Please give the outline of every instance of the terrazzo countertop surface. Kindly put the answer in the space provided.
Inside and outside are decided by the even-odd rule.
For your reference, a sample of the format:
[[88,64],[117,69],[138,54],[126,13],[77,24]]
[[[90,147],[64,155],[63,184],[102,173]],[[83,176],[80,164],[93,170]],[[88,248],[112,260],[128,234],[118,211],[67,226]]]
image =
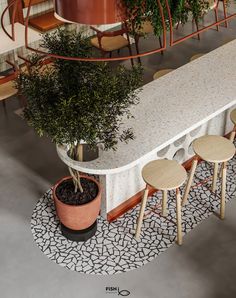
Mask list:
[[141,100],[139,104],[131,108],[134,119],[125,120],[125,127],[132,127],[136,138],[127,144],[123,143],[119,143],[116,151],[111,150],[105,152],[101,152],[99,158],[93,161],[80,163],[70,160],[61,147],[57,148],[58,154],[68,166],[72,163],[75,168],[83,172],[95,174],[108,174],[117,173],[130,168],[134,166],[152,154],[160,150],[219,114],[236,104],[236,39],[203,56],[144,86],[139,96]]

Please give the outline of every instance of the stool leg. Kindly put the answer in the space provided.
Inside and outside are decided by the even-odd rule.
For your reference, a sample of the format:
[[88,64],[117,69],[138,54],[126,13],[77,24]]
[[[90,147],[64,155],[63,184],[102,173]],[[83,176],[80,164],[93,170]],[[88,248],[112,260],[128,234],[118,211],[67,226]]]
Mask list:
[[236,125],[235,125],[233,130],[230,135],[230,139],[229,137],[230,141],[232,141],[233,142],[235,138],[236,130]]
[[222,171],[222,177],[221,194],[221,199],[220,214],[220,218],[223,219],[224,219],[225,215],[225,200],[226,184],[226,180],[227,168],[226,164],[228,163],[224,162],[223,164]]
[[138,240],[140,236],[142,223],[144,215],[144,213],[145,209],[148,196],[148,187],[146,184],[146,186],[142,200],[141,204],[141,208],[140,210],[138,219],[137,224],[135,235],[136,240]]
[[184,195],[182,202],[182,206],[184,206],[186,204],[190,189],[190,188],[192,184],[193,179],[195,172],[198,162],[198,160],[196,157],[193,161],[191,168],[190,175],[189,173],[189,178],[187,183]]
[[167,214],[167,192],[168,191],[164,190],[161,192],[163,193],[162,208],[162,216],[164,216],[164,218]]
[[216,190],[216,186],[218,174],[218,163],[214,163],[214,170],[213,177],[212,188],[212,192],[215,192]]
[[[229,140],[232,142],[234,142],[236,131],[236,126],[235,124],[233,131],[231,132]],[[219,174],[219,177],[222,178],[223,164],[222,162],[221,167]]]
[[177,223],[177,241],[178,245],[182,245],[182,227],[181,210],[181,198],[180,194],[179,189],[176,189],[176,207]]

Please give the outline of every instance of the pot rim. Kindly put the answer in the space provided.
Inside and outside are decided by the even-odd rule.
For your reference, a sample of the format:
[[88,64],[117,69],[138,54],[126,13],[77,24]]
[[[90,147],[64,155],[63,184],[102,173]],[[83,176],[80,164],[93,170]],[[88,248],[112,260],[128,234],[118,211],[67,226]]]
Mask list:
[[85,175],[80,175],[80,178],[84,178],[92,181],[96,184],[98,188],[98,192],[95,198],[91,201],[87,203],[80,205],[70,205],[63,202],[59,200],[59,199],[56,194],[56,190],[57,188],[63,181],[72,179],[72,176],[67,176],[62,178],[58,181],[57,182],[53,187],[52,192],[53,190],[53,198],[57,200],[60,204],[68,207],[79,208],[83,208],[81,207],[86,206],[93,203],[93,202],[101,196],[101,193],[102,189],[100,184],[97,180],[92,177]]

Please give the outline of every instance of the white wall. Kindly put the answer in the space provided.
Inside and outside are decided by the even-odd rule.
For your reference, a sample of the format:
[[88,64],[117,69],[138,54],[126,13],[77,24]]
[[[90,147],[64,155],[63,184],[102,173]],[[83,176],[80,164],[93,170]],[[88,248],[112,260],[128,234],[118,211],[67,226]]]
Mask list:
[[[8,4],[7,0],[0,0],[0,15],[2,15],[2,13],[5,8]],[[9,24],[10,24],[9,14],[7,13],[6,13],[4,21],[4,24],[8,25]]]

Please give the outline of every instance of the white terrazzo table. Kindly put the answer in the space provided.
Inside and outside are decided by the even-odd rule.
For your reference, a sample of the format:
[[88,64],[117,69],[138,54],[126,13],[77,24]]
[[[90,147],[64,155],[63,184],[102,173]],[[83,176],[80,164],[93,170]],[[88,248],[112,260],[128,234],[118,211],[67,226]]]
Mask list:
[[[190,158],[193,154],[191,150],[191,142],[202,134],[218,134],[223,135],[228,132],[232,127],[228,118],[229,111],[236,105],[236,40],[235,40],[199,58],[144,86],[140,94],[140,103],[132,108],[131,111],[135,118],[124,121],[126,127],[132,127],[136,138],[127,144],[119,143],[116,151],[101,152],[100,157],[92,162],[77,163],[77,170],[87,173],[100,175],[104,188],[103,214],[106,214],[143,189],[144,183],[141,177],[141,169],[148,161],[158,158],[174,158],[182,162]],[[59,146],[58,153],[68,166],[72,162]]]

